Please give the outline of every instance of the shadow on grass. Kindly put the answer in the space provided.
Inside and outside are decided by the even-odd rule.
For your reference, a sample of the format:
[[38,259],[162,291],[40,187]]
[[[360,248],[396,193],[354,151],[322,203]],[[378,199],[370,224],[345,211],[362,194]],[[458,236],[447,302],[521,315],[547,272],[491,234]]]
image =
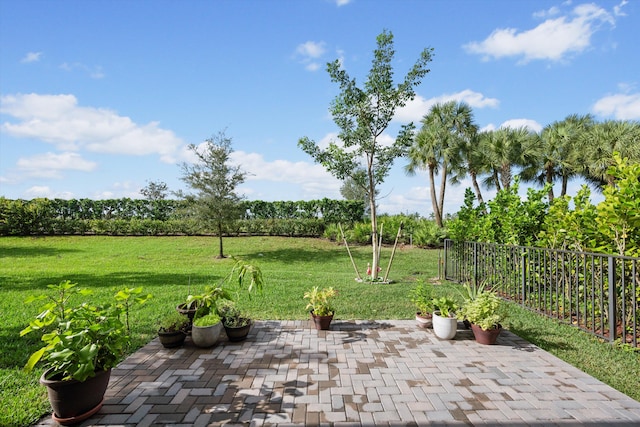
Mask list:
[[560,335],[553,332],[548,329],[537,328],[527,326],[519,322],[512,322],[509,327],[510,331],[519,337],[529,342],[534,344],[544,350],[553,352],[554,350],[571,351],[576,351],[576,348]]
[[[348,259],[348,254],[346,250],[342,251],[331,249],[323,249],[313,248],[309,249],[299,248],[280,248],[282,249],[267,250],[245,253],[240,258],[258,261],[261,259],[278,261],[288,263],[307,263],[312,262],[319,265],[331,263],[338,260]],[[356,259],[360,259],[360,254],[352,254]],[[370,257],[369,253],[366,257]]]
[[8,258],[42,257],[50,257],[59,256],[66,253],[74,253],[81,252],[81,250],[75,249],[65,249],[41,247],[0,247],[0,258],[5,258],[5,262],[9,262]]
[[153,274],[146,272],[123,272],[104,275],[72,274],[61,276],[34,277],[27,282],[17,284],[8,277],[0,277],[0,289],[27,291],[33,291],[46,292],[48,284],[57,284],[64,280],[68,280],[80,287],[94,289],[98,288],[117,289],[124,287],[137,287],[180,286],[190,286],[196,289],[202,289],[207,285],[213,285],[219,283],[224,277],[220,275],[176,274],[169,273]]

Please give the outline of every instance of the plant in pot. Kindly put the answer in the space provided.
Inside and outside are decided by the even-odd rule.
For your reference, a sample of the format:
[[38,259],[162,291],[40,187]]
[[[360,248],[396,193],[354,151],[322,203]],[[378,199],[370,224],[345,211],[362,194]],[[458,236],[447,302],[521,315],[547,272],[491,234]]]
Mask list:
[[54,420],[63,425],[69,425],[81,422],[100,410],[109,380],[112,367],[116,366],[127,350],[130,340],[129,314],[133,305],[143,303],[152,295],[144,295],[141,288],[121,289],[115,295],[112,303],[101,305],[95,305],[87,301],[93,292],[87,289],[81,289],[67,280],[55,285],[48,285],[54,294],[28,298],[27,302],[47,300],[39,313],[19,335],[23,336],[35,332],[42,332],[41,340],[45,345],[30,356],[25,366],[26,371],[32,371],[37,363],[44,364],[45,370],[39,381],[47,387],[49,399],[52,406]]
[[234,301],[224,300],[218,302],[217,307],[218,313],[222,318],[222,322],[224,329],[229,341],[236,342],[245,340],[249,333],[252,323],[250,318],[243,314]]
[[173,348],[181,346],[184,342],[187,335],[189,320],[184,316],[174,311],[161,320],[158,330],[158,336],[161,343],[165,348]]
[[506,317],[506,311],[503,301],[492,291],[483,290],[476,295],[474,299],[467,301],[461,309],[460,315],[470,323],[475,338],[478,343],[485,344],[495,344],[502,329],[501,323]]
[[414,304],[417,310],[416,315],[416,322],[419,327],[424,328],[428,328],[432,327],[432,315],[434,307],[433,300],[433,289],[431,285],[426,283],[420,283],[409,292],[410,301]]
[[329,287],[321,289],[316,286],[304,294],[303,299],[310,299],[305,309],[311,309],[310,314],[315,326],[319,330],[329,330],[331,322],[335,313],[332,303],[332,299],[337,296],[337,292],[333,287]]
[[217,311],[208,307],[199,308],[194,317],[191,337],[194,344],[199,347],[206,348],[215,345],[222,330],[222,320]]
[[433,313],[433,329],[436,336],[441,339],[449,340],[454,338],[457,332],[457,322],[456,311],[457,307],[455,301],[451,298],[447,296],[437,298],[433,299],[434,310]]
[[[258,266],[248,263],[241,259],[232,258],[235,262],[230,271],[221,281],[219,284],[205,287],[204,293],[194,295],[190,294],[184,302],[177,305],[176,310],[180,313],[186,315],[190,321],[190,329],[197,311],[202,308],[208,308],[215,307],[218,300],[231,300],[234,293],[237,299],[241,291],[246,291],[249,296],[254,292],[262,292],[264,283],[262,272]],[[207,314],[201,311],[201,315]]]

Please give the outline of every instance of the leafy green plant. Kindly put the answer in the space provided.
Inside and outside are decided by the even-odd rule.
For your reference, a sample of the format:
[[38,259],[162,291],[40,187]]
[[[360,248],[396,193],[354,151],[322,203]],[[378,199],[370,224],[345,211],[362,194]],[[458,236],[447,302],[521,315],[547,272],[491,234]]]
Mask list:
[[460,311],[459,315],[466,320],[481,327],[482,329],[487,330],[494,328],[505,320],[506,316],[506,312],[503,301],[493,292],[489,291],[482,291],[473,299],[466,302]]
[[316,316],[325,316],[334,314],[335,312],[331,302],[332,299],[337,296],[337,292],[333,287],[329,287],[321,289],[317,286],[316,286],[304,294],[303,298],[309,299],[309,303],[307,304],[306,309],[311,309]]
[[194,318],[193,325],[197,327],[203,327],[212,326],[217,324],[221,322],[221,318],[216,311],[212,311],[207,314],[199,317]]
[[245,326],[250,323],[250,318],[243,314],[242,312],[233,301],[224,300],[217,303],[217,311],[221,318],[222,317],[223,324],[227,327],[236,328],[240,327]]
[[440,311],[440,316],[445,317],[454,317],[457,309],[457,305],[455,301],[451,298],[447,296],[443,296],[438,298],[433,299],[434,311]]
[[54,295],[44,295],[28,298],[26,302],[49,300],[42,307],[41,312],[20,332],[21,336],[37,331],[43,332],[41,340],[46,344],[30,356],[24,370],[31,371],[38,362],[43,362],[49,370],[48,377],[65,380],[72,379],[83,381],[92,376],[98,371],[107,370],[115,366],[126,352],[129,342],[130,329],[129,320],[130,306],[135,303],[142,304],[151,296],[142,294],[142,288],[123,289],[115,294],[113,303],[100,306],[84,301],[79,303],[71,300],[75,297],[87,298],[92,294],[92,290],[76,288],[77,285],[67,280],[55,285],[47,285],[54,291]]
[[160,321],[158,331],[161,332],[170,332],[185,331],[189,324],[188,319],[184,316],[175,311],[173,311],[168,314]]
[[410,290],[409,295],[410,300],[415,306],[418,312],[425,316],[430,315],[433,311],[434,307],[433,296],[433,285],[423,282],[421,282],[414,288]]

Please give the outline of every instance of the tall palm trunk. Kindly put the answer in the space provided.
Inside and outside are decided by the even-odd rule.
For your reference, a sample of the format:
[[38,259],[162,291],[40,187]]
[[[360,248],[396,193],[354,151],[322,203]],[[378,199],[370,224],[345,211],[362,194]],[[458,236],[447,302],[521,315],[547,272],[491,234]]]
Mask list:
[[435,166],[429,164],[428,168],[429,170],[430,192],[432,202],[432,206],[436,223],[439,227],[443,227],[442,216],[441,218],[435,187]]

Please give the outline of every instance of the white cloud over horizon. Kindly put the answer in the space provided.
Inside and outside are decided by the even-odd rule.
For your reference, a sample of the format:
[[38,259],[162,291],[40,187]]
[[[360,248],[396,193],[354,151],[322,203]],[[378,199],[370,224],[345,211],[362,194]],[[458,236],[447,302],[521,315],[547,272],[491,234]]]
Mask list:
[[472,54],[482,55],[483,60],[498,59],[508,57],[520,58],[518,63],[525,64],[533,60],[565,61],[572,55],[582,53],[590,47],[593,34],[606,24],[610,27],[615,27],[615,16],[624,16],[620,9],[626,2],[624,1],[614,8],[614,14],[592,3],[581,4],[574,7],[572,11],[563,15],[557,7],[553,7],[549,10],[535,13],[534,18],[548,18],[536,27],[528,30],[519,30],[515,28],[502,28],[494,30],[484,41],[474,41],[463,45],[463,49]]
[[158,121],[142,125],[135,123],[128,117],[120,115],[109,109],[80,106],[76,97],[69,94],[50,95],[31,93],[0,96],[0,113],[12,117],[16,121],[5,121],[0,124],[0,131],[17,138],[35,139],[54,145],[58,150],[74,152],[84,150],[89,152],[132,155],[144,155],[157,154],[163,162],[172,163],[176,161],[176,152],[185,143],[171,131],[160,128]]
[[40,61],[41,58],[43,54],[43,52],[28,52],[21,60],[20,62],[25,63],[32,63]]
[[466,89],[459,92],[449,94],[445,94],[427,99],[418,94],[413,100],[408,102],[403,108],[398,109],[394,118],[395,121],[405,123],[412,122],[415,124],[419,123],[422,119],[429,111],[431,107],[437,103],[445,103],[450,101],[463,102],[474,108],[494,108],[498,107],[500,102],[498,99],[487,97],[483,94],[470,89]]
[[619,93],[602,97],[593,105],[592,110],[594,114],[605,117],[609,117],[613,116],[616,120],[640,120],[640,93]]

